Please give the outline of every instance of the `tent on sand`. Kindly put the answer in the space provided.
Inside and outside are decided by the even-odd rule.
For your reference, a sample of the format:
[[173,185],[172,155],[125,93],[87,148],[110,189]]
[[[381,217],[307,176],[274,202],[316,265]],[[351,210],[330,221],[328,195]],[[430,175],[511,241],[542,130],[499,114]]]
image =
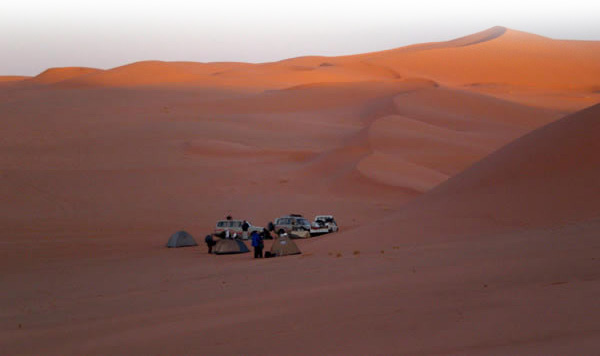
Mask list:
[[213,250],[215,254],[230,254],[245,253],[249,252],[249,250],[245,243],[237,239],[221,239],[217,241],[217,242]]
[[187,232],[182,230],[175,233],[170,237],[166,246],[169,247],[179,247],[196,246],[198,245],[191,234],[187,233]]
[[270,251],[272,255],[278,256],[282,256],[289,255],[298,254],[302,253],[294,241],[284,234],[281,236],[275,239],[272,246]]

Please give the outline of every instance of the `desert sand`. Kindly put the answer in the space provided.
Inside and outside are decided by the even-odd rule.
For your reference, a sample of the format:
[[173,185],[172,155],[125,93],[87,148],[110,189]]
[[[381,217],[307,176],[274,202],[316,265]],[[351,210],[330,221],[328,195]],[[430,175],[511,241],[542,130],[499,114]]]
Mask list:
[[[81,67],[51,68],[34,77],[0,77],[0,227],[0,282],[0,348],[2,354],[131,354],[276,355],[325,354],[348,355],[543,355],[554,354],[595,355],[600,348],[598,295],[600,291],[600,42],[556,40],[500,27],[454,40],[342,57],[309,56],[259,64],[142,61],[107,70]],[[340,232],[296,241],[303,254],[255,261],[250,254],[220,256],[208,255],[202,240],[227,213],[262,226],[287,213],[335,214]],[[185,228],[201,245],[195,248],[165,249],[170,234]]]

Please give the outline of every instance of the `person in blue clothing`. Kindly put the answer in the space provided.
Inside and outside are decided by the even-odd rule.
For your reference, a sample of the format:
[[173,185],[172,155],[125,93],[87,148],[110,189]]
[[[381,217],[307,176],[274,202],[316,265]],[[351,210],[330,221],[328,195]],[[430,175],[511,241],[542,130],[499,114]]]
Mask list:
[[263,258],[263,249],[264,245],[263,238],[255,231],[253,231],[251,235],[252,243],[253,248],[254,246],[254,258]]

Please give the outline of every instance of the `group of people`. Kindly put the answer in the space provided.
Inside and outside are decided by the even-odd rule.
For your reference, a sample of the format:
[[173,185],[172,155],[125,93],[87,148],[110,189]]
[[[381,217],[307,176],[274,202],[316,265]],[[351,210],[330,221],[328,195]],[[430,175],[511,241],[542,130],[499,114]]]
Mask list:
[[[254,249],[254,258],[263,258],[264,240],[267,239],[272,239],[271,231],[275,230],[274,229],[274,224],[269,221],[268,228],[264,228],[260,233],[256,231],[252,231],[250,235],[251,240],[251,244]],[[217,243],[213,237],[214,236],[210,234],[205,236],[205,242],[208,248],[208,253],[211,254],[212,253],[212,249]],[[248,232],[250,225],[246,220],[244,220],[241,227],[242,229],[242,239],[248,239]],[[221,238],[230,239],[237,239],[238,237],[237,233],[232,233],[228,230],[224,230],[220,235]],[[227,220],[231,220],[232,218],[229,214],[226,218]]]

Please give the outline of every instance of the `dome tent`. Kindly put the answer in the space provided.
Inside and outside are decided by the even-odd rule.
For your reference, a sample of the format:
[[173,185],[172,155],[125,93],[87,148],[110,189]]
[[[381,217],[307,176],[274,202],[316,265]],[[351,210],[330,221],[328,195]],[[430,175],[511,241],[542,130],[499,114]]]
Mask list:
[[272,255],[279,256],[283,256],[287,255],[300,254],[301,252],[296,244],[290,237],[284,234],[275,239],[272,246],[270,251]]
[[182,230],[177,232],[172,235],[171,236],[168,241],[166,246],[170,248],[173,247],[179,247],[196,246],[198,245],[194,239],[192,235],[187,232]]
[[236,239],[220,239],[216,244],[213,250],[215,254],[230,254],[245,253],[249,252],[249,250],[245,243],[240,240]]

